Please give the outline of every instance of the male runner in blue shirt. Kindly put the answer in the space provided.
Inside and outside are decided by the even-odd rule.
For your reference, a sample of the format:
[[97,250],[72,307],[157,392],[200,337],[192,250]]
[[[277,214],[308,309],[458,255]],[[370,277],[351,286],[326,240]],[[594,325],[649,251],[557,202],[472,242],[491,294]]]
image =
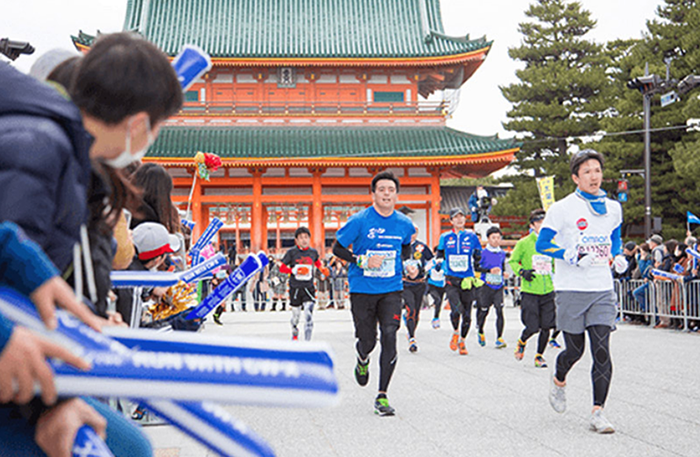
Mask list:
[[381,331],[381,342],[379,392],[374,404],[375,412],[382,416],[390,416],[395,412],[388,402],[386,394],[397,358],[396,333],[399,328],[402,302],[402,260],[410,257],[411,237],[415,230],[410,218],[394,210],[399,189],[399,181],[391,172],[385,171],[375,175],[371,183],[373,205],[352,216],[338,232],[333,252],[336,256],[351,263],[348,274],[351,307],[355,328],[357,359],[355,378],[361,386],[367,385],[369,374],[369,356],[377,342],[377,322]]

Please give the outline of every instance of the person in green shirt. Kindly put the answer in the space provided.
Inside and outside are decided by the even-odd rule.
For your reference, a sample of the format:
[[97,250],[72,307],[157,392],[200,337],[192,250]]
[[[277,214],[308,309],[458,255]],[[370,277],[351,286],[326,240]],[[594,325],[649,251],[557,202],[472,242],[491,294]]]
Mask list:
[[543,356],[549,338],[550,330],[555,328],[555,311],[554,290],[551,276],[553,269],[553,258],[537,253],[535,246],[541,225],[545,216],[545,210],[537,209],[531,212],[529,220],[529,226],[531,233],[517,243],[512,253],[509,264],[515,274],[521,277],[521,320],[525,327],[522,332],[515,353],[515,358],[519,361],[523,359],[527,340],[539,331],[537,353],[533,362],[538,369],[548,367]]

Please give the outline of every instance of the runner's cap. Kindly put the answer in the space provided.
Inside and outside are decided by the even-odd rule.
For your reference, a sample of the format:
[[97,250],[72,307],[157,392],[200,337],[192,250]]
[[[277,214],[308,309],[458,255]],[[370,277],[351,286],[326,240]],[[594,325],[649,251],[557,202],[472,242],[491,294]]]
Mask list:
[[451,209],[449,215],[450,219],[451,219],[457,215],[459,214],[466,215],[462,208],[458,207],[455,207]]

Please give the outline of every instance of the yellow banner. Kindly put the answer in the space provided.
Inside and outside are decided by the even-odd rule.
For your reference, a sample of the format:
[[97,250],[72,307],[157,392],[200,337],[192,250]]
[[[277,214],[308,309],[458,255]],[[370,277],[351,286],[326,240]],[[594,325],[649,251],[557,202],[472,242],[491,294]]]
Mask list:
[[546,212],[555,201],[554,194],[554,176],[547,176],[549,177],[536,178],[537,183],[540,196],[542,203],[543,208]]

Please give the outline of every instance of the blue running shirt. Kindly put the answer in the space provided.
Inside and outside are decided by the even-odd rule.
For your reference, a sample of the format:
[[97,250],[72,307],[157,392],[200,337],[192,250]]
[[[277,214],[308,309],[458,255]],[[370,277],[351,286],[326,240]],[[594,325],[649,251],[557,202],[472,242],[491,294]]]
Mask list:
[[472,231],[461,230],[458,234],[453,230],[442,234],[439,240],[438,250],[444,250],[445,259],[443,266],[446,276],[451,276],[461,278],[474,277],[473,263],[472,258],[474,251],[481,250],[481,244],[476,234]]
[[406,216],[396,211],[389,217],[382,216],[371,206],[349,218],[346,224],[338,231],[336,236],[338,241],[343,247],[350,248],[355,255],[381,255],[386,256],[382,265],[379,269],[373,270],[360,268],[355,264],[351,264],[348,273],[349,288],[351,293],[381,294],[403,290],[402,277],[403,268],[401,258],[402,245],[408,245],[415,230],[412,221]]

